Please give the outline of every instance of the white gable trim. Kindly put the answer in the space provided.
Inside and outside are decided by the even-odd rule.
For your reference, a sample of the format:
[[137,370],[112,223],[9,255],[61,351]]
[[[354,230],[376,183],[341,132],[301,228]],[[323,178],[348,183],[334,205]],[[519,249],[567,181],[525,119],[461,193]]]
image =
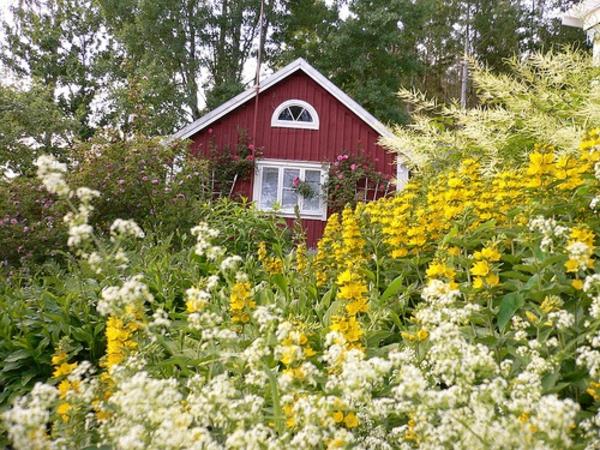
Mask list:
[[[262,92],[276,84],[297,71],[301,70],[348,108],[383,137],[392,137],[393,133],[382,123],[378,120],[308,63],[303,58],[299,58],[264,80],[260,86],[259,92]],[[183,128],[171,136],[169,140],[186,139],[205,128],[249,100],[255,97],[256,93],[255,87],[251,87],[218,107],[212,111]]]

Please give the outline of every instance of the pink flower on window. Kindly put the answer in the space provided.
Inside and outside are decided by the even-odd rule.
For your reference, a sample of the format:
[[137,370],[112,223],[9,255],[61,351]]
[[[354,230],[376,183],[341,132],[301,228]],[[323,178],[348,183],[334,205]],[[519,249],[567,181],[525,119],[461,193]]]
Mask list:
[[248,147],[249,150],[254,151],[255,149],[255,148],[254,144],[249,144]]
[[299,177],[295,177],[293,180],[293,184],[292,182],[294,188],[298,188],[299,184],[300,184],[300,180]]
[[350,167],[351,171],[355,171],[357,168],[358,167],[356,163],[352,163]]

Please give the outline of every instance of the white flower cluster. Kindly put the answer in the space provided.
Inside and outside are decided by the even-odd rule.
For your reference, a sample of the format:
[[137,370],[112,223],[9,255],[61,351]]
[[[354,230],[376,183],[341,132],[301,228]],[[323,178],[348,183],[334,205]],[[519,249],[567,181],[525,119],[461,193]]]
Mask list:
[[98,302],[97,309],[99,313],[103,315],[116,314],[131,313],[142,307],[145,302],[153,303],[153,297],[148,288],[142,281],[142,275],[136,275],[126,279],[120,287],[114,286],[104,288],[101,294],[101,298]]
[[583,290],[592,300],[589,311],[590,317],[595,320],[600,319],[600,274],[594,274],[586,277],[584,283]]
[[160,380],[151,378],[145,371],[141,371],[131,376],[118,380],[117,387],[108,402],[109,409],[114,412],[102,428],[102,432],[108,442],[114,442],[117,448],[125,450],[142,450],[148,448],[160,448],[169,449],[184,448],[193,449],[216,448],[210,437],[210,433],[204,427],[193,424],[194,420],[193,414],[184,406],[182,394],[178,391],[178,382],[174,379],[168,379]]
[[235,270],[239,265],[242,261],[241,257],[237,255],[232,255],[234,256],[229,256],[224,259],[221,263],[220,268],[221,271],[225,272],[233,270]]
[[47,431],[47,425],[50,419],[50,410],[52,406],[56,401],[58,397],[58,392],[56,388],[47,384],[40,383],[36,383],[31,392],[26,396],[16,400],[11,409],[2,414],[2,418],[6,424],[6,429],[14,447],[19,450],[38,449],[50,449],[58,447],[51,439]]
[[210,260],[215,260],[224,254],[225,251],[222,247],[213,245],[211,241],[219,236],[219,231],[209,227],[207,223],[203,222],[192,228],[191,231],[192,235],[196,237],[195,253],[199,256],[205,256]]
[[566,247],[568,253],[569,259],[575,261],[577,264],[576,270],[586,270],[589,261],[590,247],[586,243],[578,241],[574,241],[569,243]]
[[122,238],[127,236],[131,236],[135,238],[144,238],[145,236],[143,231],[135,221],[131,220],[126,220],[118,218],[111,224],[110,231],[111,235],[111,239]]
[[50,155],[41,155],[34,163],[37,167],[37,177],[41,180],[48,192],[65,197],[69,195],[71,191],[64,178],[67,168],[66,164],[60,162],[54,157]]
[[78,188],[75,195],[80,199],[80,203],[75,212],[70,212],[65,215],[63,219],[69,228],[68,233],[69,237],[67,242],[68,246],[77,249],[90,240],[93,234],[93,227],[88,222],[94,208],[90,202],[101,194],[97,191],[86,188]]
[[568,227],[559,225],[554,218],[546,218],[542,216],[537,216],[529,221],[528,227],[530,231],[539,232],[542,234],[542,239],[540,247],[543,251],[549,252],[553,251],[556,238],[563,240],[567,238],[569,230]]

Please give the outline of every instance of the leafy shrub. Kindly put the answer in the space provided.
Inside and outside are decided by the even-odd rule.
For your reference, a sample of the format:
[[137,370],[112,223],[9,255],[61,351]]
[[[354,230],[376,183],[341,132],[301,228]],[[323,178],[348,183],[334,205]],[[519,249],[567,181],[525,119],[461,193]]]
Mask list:
[[62,217],[65,212],[65,205],[55,202],[55,197],[47,193],[36,179],[22,176],[11,180],[0,180],[0,244],[2,248],[2,256],[1,265],[15,267],[24,259],[32,263],[42,262],[48,255],[66,249],[66,230],[62,223]]
[[92,221],[105,231],[117,217],[128,217],[138,222],[145,230],[169,234],[177,230],[187,230],[194,224],[194,215],[190,214],[193,204],[202,199],[210,199],[210,194],[201,188],[209,183],[205,161],[187,155],[187,143],[180,143],[167,146],[159,139],[152,139],[139,136],[129,140],[113,139],[109,136],[95,139],[91,142],[77,146],[73,151],[74,158],[77,163],[76,169],[69,178],[70,183],[80,186],[86,186],[101,192],[102,196],[96,204],[96,211]]
[[[133,217],[147,230],[164,234],[183,234],[196,222],[195,207],[200,201],[210,199],[210,193],[201,187],[208,184],[205,162],[195,158],[182,158],[186,153],[186,145],[165,146],[158,140],[139,136],[126,141],[105,136],[96,138],[91,142],[77,145],[71,150],[70,159],[73,169],[68,177],[71,181],[103,192],[91,221],[103,232],[107,232],[110,225],[118,217]],[[5,266],[18,267],[24,259],[30,263],[39,263],[66,250],[66,228],[61,219],[67,210],[64,203],[57,204],[55,196],[47,193],[39,184],[37,179],[20,176],[10,180],[4,180],[0,186],[0,243],[3,248],[2,260]],[[173,170],[177,157],[179,170]]]
[[[210,174],[211,192],[218,193],[222,196],[227,196],[232,189],[234,180],[237,182],[248,180],[250,177],[254,168],[255,159],[261,155],[262,150],[257,148],[248,140],[247,133],[243,128],[238,131],[238,140],[237,145],[233,148],[227,145],[221,148],[217,147],[214,136],[210,138],[208,153],[201,157],[206,161],[209,174]],[[212,135],[212,129],[208,129],[208,133]]]
[[96,363],[104,352],[104,323],[93,308],[93,300],[98,294],[98,281],[77,270],[65,271],[57,266],[48,264],[43,267],[43,273],[35,273],[23,278],[19,274],[0,280],[0,308],[1,312],[0,341],[0,406],[5,404],[15,396],[28,392],[35,383],[49,378],[52,372],[51,359],[52,354],[61,341],[68,340],[72,354]]

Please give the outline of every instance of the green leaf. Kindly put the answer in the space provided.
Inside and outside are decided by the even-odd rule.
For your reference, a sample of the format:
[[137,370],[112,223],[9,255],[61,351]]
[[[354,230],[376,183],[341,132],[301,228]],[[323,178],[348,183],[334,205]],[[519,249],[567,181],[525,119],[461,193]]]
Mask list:
[[288,296],[288,287],[287,282],[283,275],[281,274],[277,274],[272,276],[272,280],[280,289],[284,295]]
[[12,363],[21,360],[29,358],[30,356],[29,352],[23,349],[21,349],[14,352],[7,356],[4,360],[5,363]]
[[504,331],[504,329],[515,313],[518,309],[524,305],[524,300],[521,294],[516,292],[512,292],[503,296],[497,316],[497,323],[499,331]]
[[387,287],[380,297],[380,301],[383,302],[395,295],[403,288],[404,275],[400,275],[394,279]]

